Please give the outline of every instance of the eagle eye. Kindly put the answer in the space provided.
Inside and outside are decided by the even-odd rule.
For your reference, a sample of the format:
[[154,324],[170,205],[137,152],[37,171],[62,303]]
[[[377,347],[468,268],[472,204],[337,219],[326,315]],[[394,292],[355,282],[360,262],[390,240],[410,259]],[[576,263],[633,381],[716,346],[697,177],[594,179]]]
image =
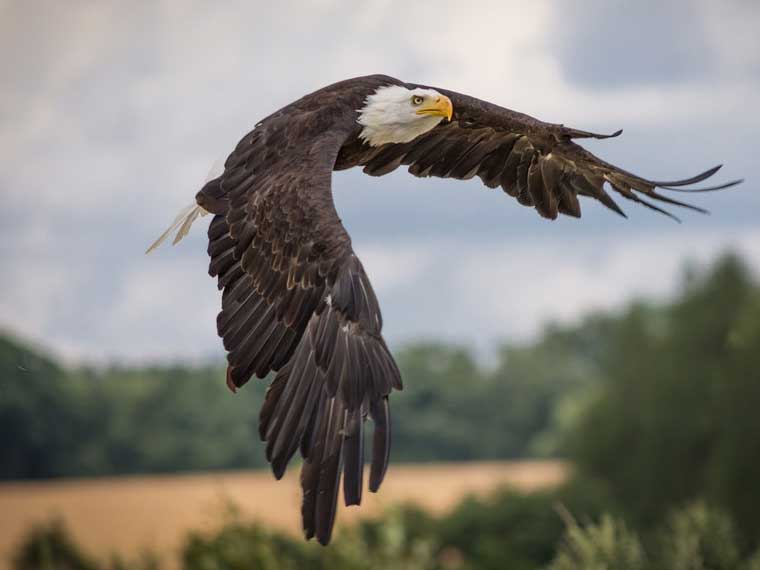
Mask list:
[[412,98],[412,104],[416,106],[420,105],[423,101],[423,97],[418,95],[414,95]]

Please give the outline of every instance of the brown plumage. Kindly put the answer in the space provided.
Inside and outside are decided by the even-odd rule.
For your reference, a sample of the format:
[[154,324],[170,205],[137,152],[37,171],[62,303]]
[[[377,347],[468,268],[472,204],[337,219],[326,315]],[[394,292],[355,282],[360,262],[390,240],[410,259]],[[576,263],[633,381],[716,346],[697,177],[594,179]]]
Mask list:
[[376,492],[384,477],[390,450],[390,421],[388,397],[392,389],[401,389],[400,373],[381,334],[382,320],[377,298],[335,209],[331,191],[331,171],[361,165],[369,175],[383,175],[403,165],[414,175],[467,179],[477,175],[488,188],[500,187],[521,204],[534,207],[543,217],[554,219],[561,213],[580,218],[579,196],[590,196],[624,216],[605,188],[662,212],[652,201],[694,208],[660,194],[656,188],[675,189],[701,181],[715,173],[717,167],[685,181],[659,182],[644,179],[599,160],[572,140],[605,136],[547,123],[467,96],[436,88],[453,104],[453,117],[408,142],[371,146],[360,137],[358,113],[371,93],[387,85],[419,88],[389,77],[377,75],[343,81],[306,96],[266,118],[241,140],[226,162],[223,174],[205,185],[195,198],[201,207],[215,215],[209,227],[210,272],[224,292],[216,326],[228,353],[228,385],[236,390],[255,375],[261,378],[275,372],[260,414],[260,432],[276,478],[282,477],[290,459],[299,449],[304,459],[301,478],[303,493],[303,526],[307,538],[314,536],[324,545],[330,540],[342,473],[345,504],[361,503],[364,459],[364,420],[369,417],[374,424],[369,488]]

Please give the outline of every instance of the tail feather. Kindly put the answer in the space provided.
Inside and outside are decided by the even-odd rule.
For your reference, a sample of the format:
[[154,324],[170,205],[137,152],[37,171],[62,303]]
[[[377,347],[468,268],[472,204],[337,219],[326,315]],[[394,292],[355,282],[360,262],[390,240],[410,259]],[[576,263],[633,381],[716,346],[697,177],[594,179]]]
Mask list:
[[148,254],[158,247],[176,230],[177,232],[172,243],[175,245],[187,235],[193,222],[199,217],[205,216],[209,212],[199,205],[193,203],[182,209],[167,230],[154,242],[150,246],[145,253]]

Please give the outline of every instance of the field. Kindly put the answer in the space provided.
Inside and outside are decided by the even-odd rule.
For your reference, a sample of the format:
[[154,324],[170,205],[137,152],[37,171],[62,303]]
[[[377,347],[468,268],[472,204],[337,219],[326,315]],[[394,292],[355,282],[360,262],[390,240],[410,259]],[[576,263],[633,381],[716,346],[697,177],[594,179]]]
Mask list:
[[[130,477],[72,480],[36,483],[10,483],[0,485],[0,554],[5,562],[30,525],[54,516],[62,517],[78,542],[94,553],[104,556],[112,552],[133,555],[145,547],[160,553],[168,561],[181,545],[182,540],[188,530],[215,528],[232,502],[244,515],[294,533],[299,532],[300,498],[297,470],[292,470],[281,482],[276,482],[268,471],[239,471],[173,476]],[[412,502],[436,512],[446,511],[468,493],[481,494],[506,483],[525,491],[558,484],[565,477],[566,467],[558,461],[522,461],[515,462],[471,463],[391,466],[379,495],[366,492],[361,509],[342,507],[338,515],[339,524],[378,512],[393,503]]]

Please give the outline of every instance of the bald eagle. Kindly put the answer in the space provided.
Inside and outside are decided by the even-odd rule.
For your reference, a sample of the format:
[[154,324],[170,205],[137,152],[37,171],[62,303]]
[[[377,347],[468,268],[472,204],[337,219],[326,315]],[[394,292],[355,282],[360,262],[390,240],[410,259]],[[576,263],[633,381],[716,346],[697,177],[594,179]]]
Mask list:
[[[469,179],[477,175],[488,188],[498,188],[547,219],[581,215],[579,196],[594,198],[618,214],[625,215],[606,190],[670,216],[658,203],[704,211],[659,193],[658,189],[681,191],[712,176],[720,166],[683,181],[651,181],[605,162],[575,143],[575,139],[616,137],[621,131],[606,136],[549,123],[459,93],[404,82],[381,74],[340,81],[299,99],[259,122],[238,144],[225,162],[223,173],[206,183],[196,195],[196,203],[182,213],[149,251],[177,229],[176,244],[199,215],[214,214],[208,230],[210,270],[223,294],[216,327],[228,354],[227,383],[233,393],[254,375],[260,378],[275,373],[260,414],[259,432],[276,478],[281,478],[297,450],[302,456],[302,519],[305,536],[327,545],[331,536],[342,474],[345,505],[359,505],[362,498],[366,418],[374,421],[368,490],[376,492],[385,476],[390,450],[389,394],[402,388],[401,375],[382,334],[382,317],[377,297],[334,206],[330,173],[360,165],[366,174],[380,177],[404,164],[412,175]],[[735,182],[690,191],[718,190],[739,183]]]

